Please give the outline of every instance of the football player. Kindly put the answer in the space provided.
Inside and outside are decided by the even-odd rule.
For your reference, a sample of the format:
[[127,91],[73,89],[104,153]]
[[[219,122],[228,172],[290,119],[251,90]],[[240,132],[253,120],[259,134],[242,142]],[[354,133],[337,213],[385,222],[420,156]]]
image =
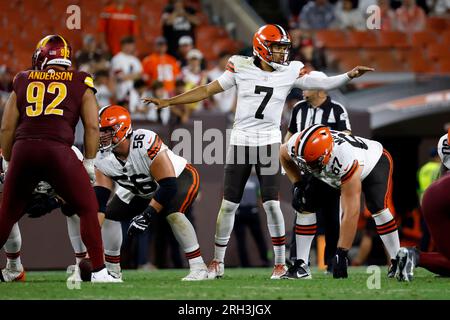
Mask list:
[[[306,190],[301,189],[301,171],[309,172],[318,179],[341,191],[341,200],[343,212],[337,251],[332,261],[333,278],[348,278],[347,270],[348,262],[347,254],[352,245],[356,232],[357,224],[360,213],[360,202],[361,192],[364,192],[367,207],[375,221],[376,227],[391,260],[388,276],[393,277],[395,273],[397,263],[395,259],[400,246],[396,222],[388,206],[391,199],[392,177],[393,163],[390,155],[379,142],[350,135],[343,132],[334,131],[323,125],[314,125],[299,133],[294,134],[287,142],[281,146],[280,159],[288,177],[294,186],[293,206],[297,213],[297,228],[302,231],[301,235],[297,235],[297,260],[284,277],[290,279],[312,277],[308,265],[308,259],[310,248],[316,229],[315,216],[303,208]],[[301,246],[302,241],[307,244]]]
[[[32,70],[20,72],[14,77],[13,88],[4,110],[1,127],[1,145],[3,156],[3,167],[6,173],[2,205],[0,209],[0,248],[4,245],[14,225],[22,216],[35,188],[39,181],[48,181],[55,189],[56,193],[66,200],[80,216],[81,235],[89,253],[93,265],[92,282],[118,282],[105,268],[100,228],[97,216],[97,204],[94,191],[90,183],[95,177],[94,160],[98,147],[99,138],[97,104],[92,78],[86,73],[67,69],[71,68],[71,47],[65,39],[58,35],[48,35],[38,42],[32,58]],[[84,125],[85,158],[82,164],[71,150],[74,140],[75,127],[80,118]]]
[[[122,242],[122,234],[120,222],[132,220],[127,234],[131,236],[145,231],[156,214],[165,216],[178,242],[184,251],[190,267],[190,273],[181,280],[188,281],[207,280],[207,268],[202,258],[195,230],[184,214],[190,207],[196,198],[198,193],[200,183],[198,171],[183,158],[176,155],[164,144],[159,136],[153,131],[141,129],[133,130],[129,112],[121,106],[112,105],[102,108],[99,113],[100,121],[100,151],[95,159],[96,175],[96,182],[95,189],[99,203],[99,211],[104,214],[105,219],[102,228],[105,247],[105,254],[108,270],[118,278],[121,278],[120,261],[120,250]],[[119,186],[111,200],[107,204],[115,181]]]
[[[41,181],[33,192],[33,197],[27,205],[24,212],[31,218],[38,218],[48,213],[57,208],[61,208],[62,213],[67,216],[67,220],[68,232],[71,243],[75,251],[76,265],[87,255],[86,248],[82,242],[80,236],[80,227],[79,218],[62,199],[57,196],[54,189],[45,181]],[[13,227],[4,247],[7,259],[7,263],[5,268],[1,270],[4,282],[19,281],[25,281],[26,275],[21,260],[20,252],[22,243],[20,229],[17,222]],[[82,162],[83,156],[78,147],[72,146],[72,149],[75,153],[78,159]],[[74,272],[69,278],[69,281],[73,276],[75,281],[81,281],[79,274]]]
[[285,226],[278,195],[280,184],[279,148],[281,141],[280,123],[285,100],[292,88],[296,87],[312,90],[318,89],[327,90],[341,86],[373,69],[359,66],[348,72],[337,76],[321,78],[306,74],[303,63],[299,61],[289,61],[289,50],[292,42],[289,35],[280,25],[271,24],[262,26],[253,36],[253,57],[235,55],[230,58],[225,72],[216,80],[206,85],[200,86],[174,97],[167,99],[147,98],[145,102],[154,104],[159,108],[196,102],[233,87],[237,88],[238,95],[236,112],[225,169],[224,194],[220,209],[217,217],[214,258],[208,266],[210,278],[221,278],[224,273],[224,261],[225,253],[234,223],[235,214],[241,200],[244,188],[254,164],[260,184],[263,206],[267,215],[267,222],[274,250],[274,267],[271,278],[278,279],[286,272],[285,261]]
[[438,142],[438,153],[442,161],[441,172],[441,178],[430,185],[425,192],[422,201],[422,210],[426,223],[438,252],[421,252],[415,248],[402,247],[397,254],[398,266],[395,276],[400,281],[412,281],[415,267],[422,267],[438,275],[450,277],[450,199],[449,195],[450,185],[450,175],[446,173],[450,170],[450,148],[449,144],[450,138],[450,128],[447,134],[443,135]]

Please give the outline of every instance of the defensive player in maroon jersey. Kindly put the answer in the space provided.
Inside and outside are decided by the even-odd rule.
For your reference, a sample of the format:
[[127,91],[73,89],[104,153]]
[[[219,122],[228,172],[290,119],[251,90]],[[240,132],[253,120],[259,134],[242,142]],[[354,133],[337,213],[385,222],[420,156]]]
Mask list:
[[425,192],[422,201],[422,210],[426,223],[436,247],[435,252],[421,252],[415,248],[401,247],[397,254],[398,266],[396,274],[396,278],[400,281],[412,281],[415,267],[421,267],[441,276],[450,277],[450,175],[450,148],[449,144],[450,138],[450,128],[447,134],[441,137],[438,144],[438,153],[442,161],[441,172],[441,178],[430,185]]
[[[55,188],[56,192],[78,212],[80,219],[81,236],[86,246],[93,265],[92,282],[120,282],[108,273],[104,264],[103,247],[100,228],[97,216],[98,206],[95,194],[90,182],[95,178],[94,161],[99,145],[98,108],[92,79],[87,73],[71,70],[71,48],[63,37],[56,35],[49,35],[42,39],[37,45],[32,58],[32,70],[24,71],[17,74],[13,82],[13,90],[7,102],[3,115],[1,126],[1,146],[4,160],[3,167],[6,171],[2,205],[0,211],[0,248],[4,245],[13,226],[24,215],[24,207],[30,199],[33,191],[39,181],[47,181]],[[73,144],[75,127],[81,117],[85,129],[84,138],[85,151],[83,165],[70,148]]]

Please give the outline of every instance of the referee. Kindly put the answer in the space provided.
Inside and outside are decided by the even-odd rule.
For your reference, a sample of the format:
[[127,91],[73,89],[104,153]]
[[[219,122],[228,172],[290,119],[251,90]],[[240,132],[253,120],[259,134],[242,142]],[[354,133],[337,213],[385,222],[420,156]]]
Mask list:
[[[334,188],[306,173],[303,177],[305,192],[305,211],[315,213],[317,218],[310,225],[317,224],[319,227],[319,234],[325,233],[325,259],[324,263],[328,266],[327,270],[331,271],[331,260],[336,252],[339,235],[340,221],[339,217],[340,209],[340,191]],[[292,113],[288,131],[284,139],[285,143],[294,134],[316,124],[322,124],[327,126],[332,130],[343,131],[351,134],[351,127],[346,109],[340,104],[334,101],[328,96],[326,91],[318,90],[304,90],[303,95],[304,99],[295,104]],[[297,256],[296,239],[301,239],[301,247],[308,246],[304,248],[308,251],[312,241],[311,232],[302,233],[303,228],[298,226],[293,228],[295,235],[292,240],[290,253],[291,261],[297,261],[292,268],[284,277],[295,278],[308,278],[310,274],[307,261],[297,260]],[[323,72],[313,71],[309,74],[319,77],[327,77]]]

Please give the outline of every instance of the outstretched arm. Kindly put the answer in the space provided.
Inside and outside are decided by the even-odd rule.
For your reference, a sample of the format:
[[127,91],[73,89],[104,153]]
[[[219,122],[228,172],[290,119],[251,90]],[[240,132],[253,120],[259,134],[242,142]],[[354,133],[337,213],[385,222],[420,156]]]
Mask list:
[[209,83],[209,84],[196,87],[181,94],[168,99],[148,98],[143,99],[146,104],[151,103],[155,104],[158,109],[164,108],[173,105],[187,104],[197,102],[205,99],[217,93],[224,91],[224,90],[221,86],[217,80],[214,81]]
[[294,86],[300,88],[304,90],[330,90],[341,86],[345,84],[354,78],[361,77],[364,73],[374,71],[374,69],[368,67],[362,66],[358,66],[348,72],[340,75],[324,78],[318,77],[306,74],[300,77],[295,81]]

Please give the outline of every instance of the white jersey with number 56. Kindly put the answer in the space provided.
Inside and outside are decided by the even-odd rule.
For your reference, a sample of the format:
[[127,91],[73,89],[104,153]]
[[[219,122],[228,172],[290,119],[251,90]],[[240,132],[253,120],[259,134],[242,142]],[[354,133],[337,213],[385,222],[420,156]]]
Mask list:
[[304,64],[298,61],[293,61],[287,66],[281,66],[272,72],[264,71],[255,65],[255,58],[235,55],[229,59],[226,71],[217,79],[222,88],[226,90],[234,86],[237,86],[237,104],[235,118],[230,143],[234,145],[261,146],[281,142],[281,135],[280,128],[282,112],[286,98],[293,87],[295,81],[299,76]]
[[[351,135],[341,132],[331,130],[331,134],[333,138],[334,144],[330,159],[324,169],[320,173],[312,172],[315,177],[335,188],[340,188],[342,184],[348,181],[353,175],[357,171],[358,167],[362,167],[361,181],[367,177],[375,166],[383,153],[383,147],[379,142]],[[302,133],[298,132],[289,139],[287,146],[290,157],[295,161],[295,155],[294,151],[298,146],[299,141],[298,137]]]
[[175,154],[166,146],[155,132],[143,129],[134,130],[130,139],[130,149],[128,157],[125,161],[121,161],[115,156],[113,152],[99,152],[96,157],[95,162],[95,167],[105,175],[109,177],[117,183],[119,187],[116,192],[121,200],[127,203],[136,195],[145,198],[150,199],[156,190],[158,185],[150,173],[150,167],[154,160],[160,152],[166,151],[174,169],[176,178],[182,173],[188,161]]

